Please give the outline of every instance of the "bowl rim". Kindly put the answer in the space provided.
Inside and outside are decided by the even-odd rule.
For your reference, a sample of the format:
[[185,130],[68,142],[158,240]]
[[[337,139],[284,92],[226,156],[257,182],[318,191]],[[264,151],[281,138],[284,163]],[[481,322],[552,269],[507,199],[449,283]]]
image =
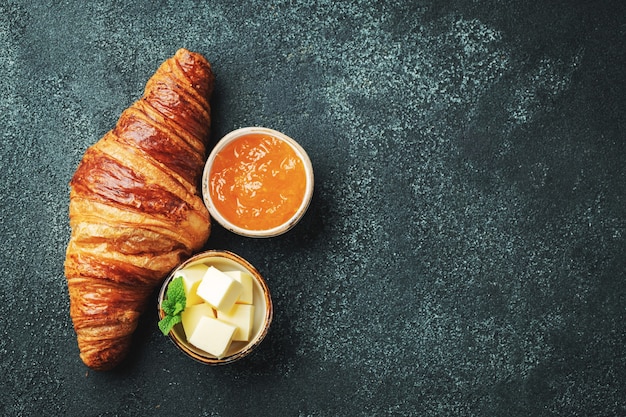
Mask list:
[[261,287],[265,304],[265,312],[262,327],[256,337],[251,341],[241,350],[229,356],[221,358],[201,355],[190,348],[176,336],[173,329],[168,333],[168,337],[173,344],[181,351],[189,357],[200,363],[208,365],[223,365],[235,362],[251,353],[263,340],[267,334],[273,318],[273,304],[269,288],[264,278],[255,267],[242,257],[232,252],[225,250],[208,250],[196,254],[177,266],[170,272],[161,285],[157,300],[157,309],[159,320],[163,318],[165,314],[161,307],[162,301],[165,297],[167,288],[177,271],[194,262],[207,258],[224,258],[237,263],[250,272],[252,276],[258,283]]
[[[278,236],[285,233],[293,228],[301,219],[307,211],[313,196],[314,186],[314,175],[312,163],[307,153],[299,143],[289,136],[279,131],[269,128],[258,126],[251,126],[237,129],[228,133],[221,138],[214,147],[208,157],[204,167],[202,178],[202,196],[204,203],[213,219],[226,229],[236,234],[248,237],[265,238]],[[306,185],[303,199],[299,207],[291,218],[282,224],[269,229],[248,229],[236,225],[224,218],[222,214],[218,211],[213,202],[210,194],[209,185],[209,180],[211,168],[217,154],[228,144],[242,136],[255,133],[265,134],[281,140],[288,144],[296,153],[302,161],[305,169]]]

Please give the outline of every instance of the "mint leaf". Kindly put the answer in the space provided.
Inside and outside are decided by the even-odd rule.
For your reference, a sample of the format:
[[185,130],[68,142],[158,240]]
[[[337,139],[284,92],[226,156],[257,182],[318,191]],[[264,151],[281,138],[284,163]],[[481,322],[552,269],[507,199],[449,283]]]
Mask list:
[[180,303],[184,306],[186,303],[186,299],[182,276],[177,278],[173,279],[168,286],[167,293],[167,299],[172,301],[175,303]]
[[180,313],[184,310],[186,304],[186,300],[181,301],[172,299],[166,299],[162,301],[161,307],[167,315],[176,315]]
[[171,330],[176,324],[181,322],[181,316],[179,315],[169,316],[171,315],[166,315],[165,317],[158,322],[158,326],[162,333],[167,336]]
[[172,315],[175,309],[175,304],[172,300],[166,299],[165,298],[162,302],[161,307],[163,311],[167,314]]
[[177,277],[171,281],[167,288],[166,297],[161,303],[161,307],[165,314],[165,315],[158,323],[159,328],[164,335],[167,335],[174,326],[181,321],[181,312],[184,311],[186,304],[186,299],[182,277]]
[[182,302],[176,302],[173,310],[172,315],[179,315],[185,308],[185,302],[181,303]]

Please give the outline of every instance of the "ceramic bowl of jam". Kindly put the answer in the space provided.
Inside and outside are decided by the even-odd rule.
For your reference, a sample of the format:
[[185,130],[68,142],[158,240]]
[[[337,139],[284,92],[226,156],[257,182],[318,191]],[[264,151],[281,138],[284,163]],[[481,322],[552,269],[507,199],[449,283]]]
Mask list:
[[[190,358],[207,365],[222,365],[234,362],[247,356],[255,350],[266,336],[273,318],[273,304],[268,286],[258,270],[242,257],[229,251],[209,250],[192,257],[173,270],[165,280],[159,293],[157,306],[159,319],[165,318],[164,303],[168,296],[168,289],[172,281],[183,275],[192,282],[195,276],[202,275],[205,280],[209,269],[215,268],[213,274],[228,274],[235,277],[241,282],[247,281],[247,290],[241,291],[236,302],[225,311],[218,310],[215,305],[210,305],[203,299],[190,294],[190,291],[200,293],[200,286],[185,286],[186,300],[187,304],[181,314],[181,321],[170,330],[168,336],[175,346]],[[224,330],[232,332],[225,335]]]
[[202,185],[203,199],[212,217],[224,228],[242,236],[263,238],[277,236],[293,228],[303,216],[308,208],[313,194],[314,180],[312,164],[306,152],[295,140],[284,134],[272,129],[261,127],[246,127],[228,133],[217,143],[208,158],[203,172]]

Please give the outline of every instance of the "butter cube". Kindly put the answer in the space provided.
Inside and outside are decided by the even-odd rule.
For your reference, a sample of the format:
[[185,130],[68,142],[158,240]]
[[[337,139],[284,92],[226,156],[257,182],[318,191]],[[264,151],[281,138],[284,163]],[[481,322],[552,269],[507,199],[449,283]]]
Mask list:
[[209,267],[201,263],[196,265],[186,267],[176,273],[175,277],[182,277],[186,298],[186,306],[196,305],[205,301],[196,294],[197,288]]
[[189,343],[202,350],[219,358],[224,357],[231,343],[236,327],[218,320],[210,317],[202,316],[199,320],[195,328],[188,339]]
[[253,285],[252,276],[246,272],[238,271],[225,271],[225,273],[241,283],[243,286],[243,290],[236,303],[241,304],[253,304]]
[[181,313],[181,319],[183,328],[187,336],[191,335],[196,327],[201,317],[206,317],[215,318],[215,313],[213,309],[209,304],[202,302],[202,303],[189,306],[184,309]]
[[254,306],[246,304],[235,304],[231,310],[227,312],[219,311],[217,313],[217,318],[223,322],[231,324],[238,327],[233,336],[233,341],[249,341],[254,320]]
[[211,265],[207,270],[198,287],[196,293],[205,301],[218,310],[226,311],[230,310],[243,291],[243,286],[241,283]]

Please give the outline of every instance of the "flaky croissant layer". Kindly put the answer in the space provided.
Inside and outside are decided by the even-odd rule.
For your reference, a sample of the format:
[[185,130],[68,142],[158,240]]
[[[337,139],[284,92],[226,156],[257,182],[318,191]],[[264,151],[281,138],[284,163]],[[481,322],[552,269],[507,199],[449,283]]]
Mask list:
[[122,113],[115,127],[86,151],[70,182],[70,198],[69,213],[72,232],[66,251],[65,271],[70,299],[70,315],[73,321],[82,360],[90,368],[98,370],[113,369],[126,355],[139,318],[155,288],[174,267],[204,246],[211,232],[209,215],[200,196],[199,182],[205,159],[211,120],[209,100],[213,89],[214,77],[210,64],[202,55],[181,49],[160,66],[147,83],[143,96]]

